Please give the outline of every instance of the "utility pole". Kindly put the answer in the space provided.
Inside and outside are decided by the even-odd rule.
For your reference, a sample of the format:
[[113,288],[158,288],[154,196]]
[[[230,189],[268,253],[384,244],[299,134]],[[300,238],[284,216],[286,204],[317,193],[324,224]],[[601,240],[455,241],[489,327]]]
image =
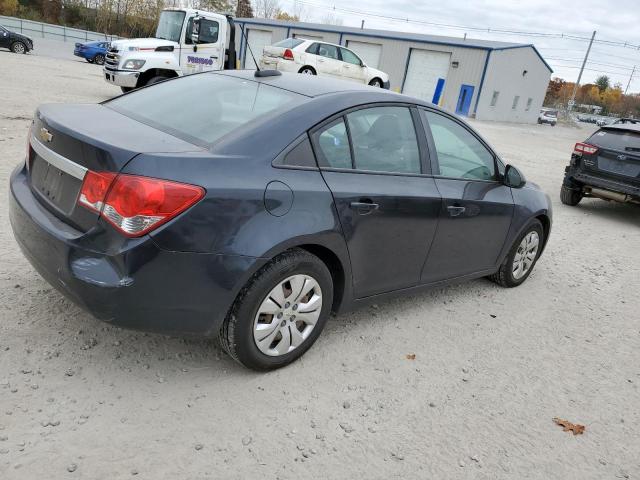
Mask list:
[[365,20],[363,18],[361,21],[361,29],[364,29]]
[[578,78],[573,90],[571,99],[568,104],[568,110],[571,111],[575,103],[575,98],[581,79],[585,66],[587,62],[588,58],[596,33],[594,30],[587,50],[580,70]]
[[626,95],[627,93],[631,82],[634,74],[635,72],[636,67],[634,64],[634,66],[627,85],[624,94]]

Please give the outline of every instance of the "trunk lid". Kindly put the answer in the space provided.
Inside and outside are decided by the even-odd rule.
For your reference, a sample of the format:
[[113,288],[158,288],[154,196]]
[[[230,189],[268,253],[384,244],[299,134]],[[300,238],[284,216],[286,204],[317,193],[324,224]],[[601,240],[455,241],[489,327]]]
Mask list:
[[29,185],[36,198],[55,215],[78,230],[85,232],[96,224],[98,215],[77,204],[77,200],[86,170],[118,172],[134,157],[141,153],[171,153],[203,150],[201,148],[136,121],[100,105],[43,105],[37,110],[31,130],[29,156]]
[[640,186],[640,132],[626,130],[618,128],[605,128],[595,133],[587,142],[598,147],[597,153],[586,158],[584,164],[589,169],[619,180],[624,180]]

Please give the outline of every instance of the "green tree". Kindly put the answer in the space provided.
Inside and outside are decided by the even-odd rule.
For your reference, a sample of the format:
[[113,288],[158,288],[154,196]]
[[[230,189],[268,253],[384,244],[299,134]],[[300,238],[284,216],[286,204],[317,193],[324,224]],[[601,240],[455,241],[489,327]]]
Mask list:
[[602,75],[596,78],[595,84],[598,88],[601,93],[605,91],[610,88],[610,81],[609,77],[605,75]]
[[249,0],[238,0],[236,10],[236,18],[254,18],[253,10],[252,6]]

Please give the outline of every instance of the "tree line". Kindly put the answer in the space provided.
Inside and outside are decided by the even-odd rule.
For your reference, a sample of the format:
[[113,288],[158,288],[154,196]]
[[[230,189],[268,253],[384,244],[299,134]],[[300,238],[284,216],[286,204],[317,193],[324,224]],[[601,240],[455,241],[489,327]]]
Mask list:
[[[640,94],[624,94],[621,83],[612,85],[608,76],[602,75],[597,78],[595,82],[582,85],[577,89],[575,100],[576,106],[574,111],[589,111],[581,105],[597,106],[602,108],[601,114],[625,117],[640,117]],[[549,83],[545,98],[544,105],[561,109],[566,107],[571,98],[576,83],[568,82],[560,78],[553,78]]]

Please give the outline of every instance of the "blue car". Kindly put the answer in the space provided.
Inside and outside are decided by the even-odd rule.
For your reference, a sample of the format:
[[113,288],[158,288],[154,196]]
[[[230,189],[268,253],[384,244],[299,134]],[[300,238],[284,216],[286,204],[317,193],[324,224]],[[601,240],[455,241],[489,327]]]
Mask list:
[[429,103],[385,90],[334,79],[273,71],[225,70],[170,79],[97,105],[41,105],[35,114],[27,155],[10,178],[10,219],[14,235],[26,257],[50,284],[95,315],[113,325],[172,334],[218,336],[225,351],[245,366],[260,370],[279,368],[301,356],[317,339],[332,312],[340,312],[402,292],[414,294],[413,303],[423,302],[416,290],[487,276],[503,287],[521,286],[531,273],[549,237],[552,217],[550,198],[511,165],[505,165],[494,150],[464,121]]
[[75,44],[74,55],[85,58],[90,63],[95,63],[102,66],[104,63],[106,53],[109,46],[109,42],[101,41],[91,41],[93,42],[77,43]]

